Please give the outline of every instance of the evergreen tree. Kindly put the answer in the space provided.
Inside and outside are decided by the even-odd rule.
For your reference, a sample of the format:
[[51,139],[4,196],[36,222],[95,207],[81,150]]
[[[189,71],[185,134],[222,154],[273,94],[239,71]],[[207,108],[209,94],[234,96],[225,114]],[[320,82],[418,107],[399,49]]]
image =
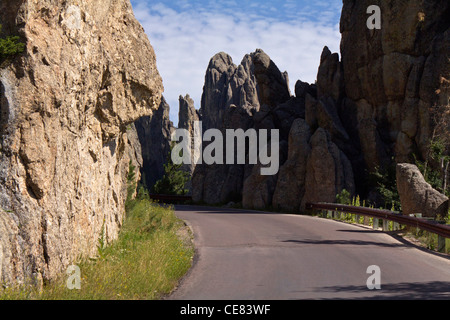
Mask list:
[[[20,42],[20,38],[17,36],[8,36],[5,38],[0,38],[0,64],[1,64],[10,57],[23,52],[25,49],[25,44]],[[0,35],[2,31],[2,26],[0,24]]]
[[188,191],[185,187],[190,178],[190,174],[182,169],[183,164],[174,164],[172,160],[170,155],[172,151],[173,145],[169,154],[166,164],[164,166],[164,175],[161,180],[157,181],[153,188],[152,192],[159,194],[176,195],[185,195]]

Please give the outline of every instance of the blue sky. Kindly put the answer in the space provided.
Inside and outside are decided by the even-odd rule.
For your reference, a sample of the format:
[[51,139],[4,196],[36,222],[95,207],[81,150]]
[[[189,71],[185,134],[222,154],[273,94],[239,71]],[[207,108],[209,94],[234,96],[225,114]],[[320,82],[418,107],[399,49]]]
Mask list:
[[339,52],[340,37],[339,30],[339,23],[343,0],[312,1],[298,0],[278,0],[266,1],[240,0],[213,1],[207,0],[171,0],[167,1],[149,0],[131,0],[136,17],[143,26],[156,53],[158,69],[163,79],[165,90],[164,95],[171,108],[171,120],[178,125],[178,96],[188,94],[193,98],[197,109],[199,109],[205,74],[210,58],[219,52],[223,51],[231,55],[235,64],[239,64],[245,54],[253,52],[258,48],[263,49],[281,70],[289,73],[290,83],[292,90],[297,80],[311,82],[315,81],[321,53],[324,46],[328,46],[332,52]]

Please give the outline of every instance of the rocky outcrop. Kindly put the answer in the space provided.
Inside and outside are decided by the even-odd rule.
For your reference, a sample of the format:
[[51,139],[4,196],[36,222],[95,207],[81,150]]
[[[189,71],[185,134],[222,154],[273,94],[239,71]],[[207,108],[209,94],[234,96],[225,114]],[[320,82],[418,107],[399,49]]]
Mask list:
[[152,113],[154,115],[143,117],[136,121],[135,125],[142,151],[143,164],[141,168],[141,182],[147,189],[151,190],[155,183],[163,177],[164,173],[164,164],[166,164],[169,156],[170,156],[170,146],[171,136],[175,128],[170,120],[170,107],[163,96],[159,108]]
[[[186,97],[180,96],[179,99],[179,118],[178,129],[186,129],[189,133],[192,138],[197,134],[201,134],[200,132],[196,133],[196,125],[198,125],[197,130],[200,130],[199,122],[201,119],[199,112],[195,108],[194,102],[192,98],[188,95],[184,96]],[[184,164],[182,167],[183,170],[189,173],[190,178],[187,182],[185,187],[188,192],[188,194],[192,194],[192,176],[194,172],[196,165],[195,153],[193,151],[191,154],[191,164]],[[194,140],[192,140],[192,148],[195,148]]]
[[108,242],[116,237],[123,221],[129,163],[140,166],[140,152],[132,123],[142,116],[151,115],[158,107],[163,88],[161,79],[156,68],[155,54],[144,31],[135,18],[129,0],[95,1],[5,0],[0,3],[0,22],[7,32],[20,34],[26,45],[26,52],[0,71],[1,146],[0,153],[0,281],[5,283],[22,282],[32,277],[38,280],[54,278],[79,256],[95,254],[99,236],[103,229]]
[[287,160],[280,169],[276,189],[273,196],[273,208],[294,212],[299,210],[307,188],[306,181],[307,165],[308,157],[311,151],[310,141],[311,137],[311,133],[310,128],[304,119],[298,118],[293,124],[290,132],[289,141],[289,151]]
[[[195,202],[204,202],[208,204],[214,204],[223,203],[231,201],[238,202],[242,200],[243,181],[249,169],[250,171],[252,166],[237,164],[232,165],[222,164],[207,164],[203,163],[196,165],[192,180],[192,197]],[[230,129],[241,129],[246,130],[252,126],[252,118],[248,110],[244,107],[232,105],[226,109],[220,130],[225,138],[225,130]],[[207,147],[208,143],[203,143],[203,148]],[[205,126],[203,121],[203,130],[207,130]],[[226,156],[226,152],[224,152],[224,159]],[[205,119],[202,114],[202,121]]]
[[[291,97],[289,91],[286,74],[280,72],[272,60],[260,49],[245,56],[239,66],[235,65],[230,56],[222,52],[212,58],[206,72],[200,112],[202,116],[203,130],[214,129],[219,129],[225,134],[225,129],[241,129],[245,131],[251,128],[273,127],[274,123],[271,114],[280,105],[289,101]],[[210,204],[242,200],[244,181],[251,173],[252,165],[207,165],[203,164],[196,167],[193,178],[193,201],[202,201]],[[285,106],[278,109],[279,121],[294,121],[284,117],[283,110],[290,108]]]
[[340,194],[343,190],[347,190],[351,194],[355,194],[355,189],[353,171],[351,164],[346,156],[331,140],[326,130],[320,127],[311,138],[310,142],[311,146],[311,152],[308,156],[306,167],[306,175],[305,180],[306,190],[302,202],[301,210],[304,210],[306,203],[321,202],[325,202],[332,203],[336,201],[336,195]]
[[445,0],[426,2],[417,0],[404,2],[381,2],[382,22],[381,30],[368,30],[366,26],[366,10],[374,1],[345,0],[342,13],[341,24],[342,41],[341,49],[345,91],[346,96],[356,104],[357,120],[353,125],[359,128],[359,137],[366,164],[369,169],[389,163],[394,155],[396,162],[411,162],[413,153],[424,158],[429,143],[431,132],[430,112],[438,101],[438,94],[442,78],[450,79],[450,65],[447,55],[450,47],[450,33],[448,16],[450,12],[450,3]]
[[276,107],[278,104],[286,102],[290,97],[286,75],[280,72],[274,63],[262,50],[259,49],[253,53],[246,55],[239,66],[234,65],[231,57],[227,54],[222,52],[214,56],[210,62],[205,77],[205,81],[200,110],[202,117],[204,128],[222,128],[224,116],[230,106],[233,105],[243,108],[250,113],[258,111],[262,105],[266,105],[270,107]]
[[[295,95],[290,97],[287,74],[279,72],[274,63],[261,50],[246,56],[240,66],[236,67],[227,54],[220,53],[211,60],[206,76],[201,112],[204,116],[205,129],[221,126],[232,105],[236,105],[243,116],[241,129],[280,129],[280,171],[276,178],[260,177],[255,167],[214,168],[214,177],[207,175],[208,169],[202,168],[201,179],[196,179],[200,189],[208,185],[210,197],[205,201],[217,203],[227,201],[222,190],[229,171],[233,171],[234,191],[240,193],[245,207],[259,207],[270,206],[291,211],[301,210],[306,202],[315,201],[335,202],[337,194],[344,190],[364,196],[372,195],[375,187],[368,182],[369,173],[393,164],[425,157],[429,144],[433,126],[430,116],[436,104],[449,101],[445,85],[450,77],[450,66],[447,56],[450,41],[448,15],[450,8],[448,1],[441,0],[431,4],[419,0],[392,4],[384,3],[380,5],[382,13],[382,30],[369,30],[366,24],[368,7],[373,4],[368,1],[345,0],[341,20],[341,58],[325,46],[320,61],[316,83],[311,85],[298,80],[295,89]],[[197,192],[197,199],[205,200],[205,192]]]
[[[354,193],[353,173],[351,164],[343,152],[332,142],[331,136],[344,143],[349,140],[349,136],[341,123],[334,98],[341,100],[343,92],[340,86],[339,63],[332,54],[324,51],[323,60],[324,65],[319,72],[320,91],[329,85],[336,88],[334,96],[321,91],[318,101],[318,86],[297,81],[295,91],[296,96],[291,96],[287,84],[287,73],[281,73],[274,63],[261,49],[256,52],[245,56],[239,68],[233,65],[231,59],[226,54],[221,53],[213,57],[207,70],[203,97],[210,97],[212,93],[227,92],[217,100],[207,99],[203,101],[201,111],[204,130],[210,129],[212,124],[218,125],[222,132],[227,129],[256,129],[279,130],[280,135],[279,148],[279,161],[282,166],[278,174],[269,176],[261,176],[261,164],[229,165],[200,165],[196,167],[193,179],[193,201],[201,201],[212,204],[241,201],[245,208],[265,208],[269,206],[291,211],[299,211],[306,200],[312,200],[321,184],[331,184],[330,191],[326,193],[326,198],[335,200],[336,194],[345,189]],[[319,176],[319,159],[313,155],[318,155],[321,147],[331,159],[325,165],[334,172]],[[324,138],[317,142],[310,139],[317,130]],[[316,170],[316,177],[307,175],[308,165],[311,171]],[[241,83],[242,89],[235,86]]]
[[[432,5],[418,1],[392,4],[382,3],[381,8],[383,21],[381,30],[368,30],[366,26],[367,9],[373,2],[348,0],[344,2],[341,21],[342,40],[341,45],[341,60],[326,47],[323,51],[317,77],[316,92],[306,94],[305,113],[304,118],[314,136],[322,129],[326,130],[327,142],[322,138],[321,146],[312,147],[306,171],[306,186],[304,201],[334,201],[336,193],[343,188],[354,191],[363,196],[369,194],[372,186],[368,183],[368,172],[391,165],[395,162],[411,161],[417,158],[425,158],[433,129],[430,115],[440,103],[448,103],[448,92],[445,87],[450,77],[450,64],[444,52],[449,52],[450,32],[447,16],[450,11],[450,4],[445,1],[439,1]],[[321,187],[315,190],[314,174],[323,174],[319,179]],[[285,180],[282,167],[279,176],[279,183]],[[340,163],[341,168],[332,170],[334,164]],[[349,177],[348,181],[341,183],[343,177]],[[334,150],[332,158],[327,150]],[[291,210],[288,204],[286,208],[278,204],[281,208]]]
[[188,95],[184,96],[186,97],[180,96],[179,99],[179,119],[178,128],[182,128],[188,130],[192,137],[194,136],[194,130],[195,122],[200,121],[200,117],[199,113],[195,108],[194,102],[192,98]]
[[442,218],[447,216],[449,208],[449,198],[432,188],[432,186],[426,182],[420,171],[415,165],[402,163],[397,165],[397,183],[403,214],[421,214],[425,217]]

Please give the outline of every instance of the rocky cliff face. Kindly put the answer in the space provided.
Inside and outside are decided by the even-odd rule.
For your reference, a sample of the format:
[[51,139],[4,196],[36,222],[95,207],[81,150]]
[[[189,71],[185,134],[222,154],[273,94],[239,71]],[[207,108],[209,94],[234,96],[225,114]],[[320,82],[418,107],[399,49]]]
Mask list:
[[122,223],[126,193],[126,177],[130,161],[139,166],[140,152],[132,123],[140,117],[150,115],[159,106],[162,89],[162,81],[156,68],[155,54],[143,29],[134,18],[129,0],[88,1],[6,0],[0,3],[0,21],[5,31],[20,34],[26,43],[26,52],[0,71],[0,135],[1,139],[0,160],[0,282],[23,282],[29,277],[51,279],[79,256],[94,254],[100,233],[103,229],[108,240],[115,238]]
[[437,92],[443,91],[444,81],[450,77],[448,54],[450,47],[450,22],[448,18],[450,11],[450,2],[443,0],[435,1],[379,2],[382,14],[382,30],[368,30],[363,19],[368,6],[376,3],[372,1],[345,0],[343,9],[341,22],[342,44],[341,42],[342,70],[346,97],[355,104],[356,116],[354,126],[358,128],[358,134],[366,163],[369,169],[388,163],[393,155],[397,162],[411,161],[412,155],[423,156],[428,146],[431,132],[430,113],[439,99]]
[[369,30],[366,25],[368,7],[374,3],[367,1],[344,0],[341,22],[342,41],[340,57],[325,47],[320,60],[316,83],[312,85],[299,81],[296,85],[295,96],[291,96],[287,87],[287,75],[279,71],[267,55],[260,50],[245,57],[240,66],[235,66],[228,55],[221,53],[212,58],[207,71],[201,110],[204,128],[280,129],[280,171],[276,177],[261,177],[256,167],[250,165],[218,166],[198,166],[194,174],[194,200],[215,203],[241,199],[245,208],[262,208],[271,205],[277,208],[295,211],[302,210],[306,202],[313,201],[333,202],[342,190],[367,196],[371,190],[368,180],[368,172],[402,162],[424,157],[428,147],[433,125],[430,116],[437,103],[449,101],[446,86],[450,77],[450,64],[448,58],[450,36],[448,16],[450,8],[449,2],[444,0],[431,2],[415,1],[388,3],[384,2],[380,5],[382,13],[382,30]]
[[143,117],[136,121],[135,124],[142,151],[143,164],[141,168],[141,182],[150,190],[158,180],[162,178],[164,174],[164,165],[167,161],[170,151],[170,146],[171,136],[175,128],[170,120],[170,107],[163,96],[159,108],[150,116]]

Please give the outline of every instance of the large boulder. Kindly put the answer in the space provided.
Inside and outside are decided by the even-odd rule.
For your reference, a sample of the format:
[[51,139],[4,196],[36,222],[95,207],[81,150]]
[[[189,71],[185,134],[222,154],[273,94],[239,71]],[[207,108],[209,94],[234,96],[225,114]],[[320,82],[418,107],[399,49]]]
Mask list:
[[397,165],[397,185],[401,203],[403,215],[420,213],[425,217],[444,217],[448,214],[449,206],[449,198],[432,188],[430,184],[426,182],[421,172],[415,165],[411,164],[402,163]]

